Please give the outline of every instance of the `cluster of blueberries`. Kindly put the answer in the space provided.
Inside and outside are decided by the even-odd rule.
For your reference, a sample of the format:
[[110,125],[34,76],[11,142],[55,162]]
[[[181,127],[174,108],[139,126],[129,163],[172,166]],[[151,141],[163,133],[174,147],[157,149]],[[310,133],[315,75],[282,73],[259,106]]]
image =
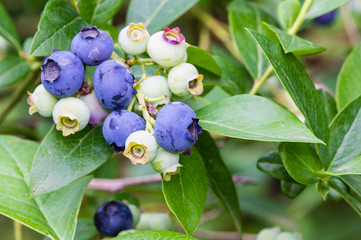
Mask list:
[[[125,54],[135,56],[126,60],[118,56],[114,50],[114,42],[108,33],[93,27],[82,27],[80,32],[74,37],[71,43],[71,51],[61,51],[53,50],[52,54],[44,59],[41,69],[41,84],[28,96],[29,110],[30,115],[36,112],[45,117],[53,117],[57,130],[61,131],[64,137],[82,130],[89,124],[93,126],[103,123],[102,129],[104,138],[116,152],[120,151],[135,164],[145,164],[149,162],[155,171],[162,173],[163,179],[169,181],[172,174],[178,173],[181,166],[179,162],[179,153],[189,153],[190,147],[195,144],[202,129],[198,124],[198,119],[192,108],[181,102],[170,102],[171,95],[175,95],[181,98],[186,98],[203,93],[203,75],[198,74],[196,67],[186,62],[187,58],[185,39],[178,28],[171,29],[167,27],[160,31],[150,36],[145,27],[144,23],[132,24],[121,30],[118,38],[119,46]],[[95,216],[95,223],[99,231],[103,234],[113,236],[124,230],[129,229],[132,224],[132,215],[126,205],[118,201],[113,201],[105,204],[99,208]],[[139,81],[135,79],[130,70],[131,65],[141,65],[143,74]],[[148,76],[145,71],[147,65],[157,65],[162,75]],[[96,66],[92,80],[84,81],[86,66]],[[146,51],[150,58],[140,58]],[[109,226],[115,227],[109,231]]]

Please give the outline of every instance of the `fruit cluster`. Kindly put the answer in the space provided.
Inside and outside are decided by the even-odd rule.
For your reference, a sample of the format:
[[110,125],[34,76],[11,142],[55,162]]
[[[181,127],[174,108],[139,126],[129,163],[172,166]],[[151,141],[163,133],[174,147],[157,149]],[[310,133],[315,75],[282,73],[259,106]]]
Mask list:
[[[30,114],[36,112],[45,117],[52,116],[58,130],[62,131],[63,136],[67,136],[83,129],[89,124],[94,126],[103,122],[103,135],[105,139],[117,152],[122,151],[124,155],[130,159],[133,164],[145,164],[149,161],[155,170],[162,173],[165,180],[169,180],[171,175],[177,173],[179,169],[179,154],[188,150],[197,140],[202,129],[198,124],[198,119],[192,108],[181,102],[170,102],[172,93],[182,99],[203,93],[203,76],[199,74],[195,66],[186,62],[187,58],[185,38],[180,32],[179,28],[171,29],[165,26],[164,31],[160,31],[150,36],[143,23],[134,24],[132,23],[120,31],[117,44],[126,56],[134,56],[125,60],[115,53],[113,41],[109,34],[95,27],[82,27],[80,32],[74,37],[71,43],[71,51],[60,51],[54,50],[50,56],[46,57],[41,67],[41,83],[28,98]],[[132,65],[140,65],[143,73],[140,79],[136,80],[131,73]],[[84,81],[86,66],[96,66],[92,79]],[[157,66],[159,75],[151,76],[146,75],[146,67],[151,65]],[[151,58],[139,58],[140,54],[147,55]]]

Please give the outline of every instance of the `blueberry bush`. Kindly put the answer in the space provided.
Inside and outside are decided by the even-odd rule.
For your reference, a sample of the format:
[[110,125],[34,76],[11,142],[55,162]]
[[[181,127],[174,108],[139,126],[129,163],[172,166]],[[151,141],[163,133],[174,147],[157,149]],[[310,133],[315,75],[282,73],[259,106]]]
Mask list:
[[[361,56],[359,40],[361,5],[358,0],[128,0],[26,0],[16,4],[6,0],[0,6],[0,211],[0,226],[4,239],[47,239],[62,240],[115,239],[223,239],[293,240],[302,239],[359,239],[361,208],[361,122],[358,117],[361,109]],[[25,15],[35,17],[28,24]]]

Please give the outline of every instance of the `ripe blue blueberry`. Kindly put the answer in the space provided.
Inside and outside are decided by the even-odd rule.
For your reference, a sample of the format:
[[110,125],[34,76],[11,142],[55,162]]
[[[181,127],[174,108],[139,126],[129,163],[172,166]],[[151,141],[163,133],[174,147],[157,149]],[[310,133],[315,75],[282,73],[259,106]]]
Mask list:
[[103,62],[109,58],[113,52],[114,46],[113,40],[107,32],[100,30],[94,26],[90,28],[86,27],[82,27],[80,32],[73,38],[71,45],[71,51],[79,57],[84,64],[92,66],[97,65]]
[[144,119],[138,115],[132,112],[125,110],[119,110],[115,111],[108,115],[104,122],[102,130],[103,130],[103,135],[106,141],[113,147],[115,151],[119,152],[120,151],[124,151],[126,139],[127,139],[129,135],[136,131],[144,130],[146,125]]
[[58,51],[54,50],[51,55],[45,59],[43,64],[41,67],[41,80],[44,87],[47,91],[56,97],[61,98],[68,97],[72,95],[78,91],[82,85],[84,76],[84,66],[79,58],[69,51]]
[[325,25],[323,26],[331,25],[334,21],[337,14],[337,10],[338,9],[334,10],[318,17],[313,20],[314,23],[320,25]]
[[100,103],[106,108],[112,110],[118,110],[123,109],[129,105],[134,94],[136,94],[136,91],[133,87],[133,83],[134,77],[130,74],[129,70],[120,63],[114,60],[108,60],[99,65],[96,69],[94,73],[94,88],[97,97]]
[[183,103],[179,102],[171,102],[166,105],[160,109],[156,118],[154,129],[154,133],[158,144],[163,148],[170,152],[174,152],[176,153],[184,151],[193,145],[198,139],[198,134],[202,133],[202,128],[198,124],[199,120],[194,112],[190,107]]
[[132,225],[132,215],[131,211],[128,206],[124,203],[120,201],[111,201],[104,204],[98,208],[96,212],[94,217],[94,221],[95,225],[99,232],[105,235],[110,236],[117,236],[119,232],[130,229]]

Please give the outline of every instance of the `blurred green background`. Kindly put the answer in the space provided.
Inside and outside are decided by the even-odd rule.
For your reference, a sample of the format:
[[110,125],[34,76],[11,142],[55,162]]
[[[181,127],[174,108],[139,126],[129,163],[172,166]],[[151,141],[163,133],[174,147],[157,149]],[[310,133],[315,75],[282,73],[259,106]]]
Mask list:
[[[299,232],[305,240],[357,240],[361,238],[361,221],[357,214],[342,200],[336,201],[332,199],[324,201],[313,186],[306,189],[298,198],[291,200],[281,194],[280,182],[259,171],[256,167],[257,159],[266,153],[276,149],[277,144],[230,139],[218,136],[214,136],[220,149],[223,158],[232,174],[245,176],[256,181],[257,185],[237,185],[237,189],[243,217],[243,223],[244,231],[250,239],[254,239],[255,235],[263,228],[278,226],[284,231]],[[336,20],[331,26],[319,26],[312,23],[307,23],[299,35],[311,41],[327,48],[326,52],[302,59],[312,79],[334,93],[338,73],[346,57],[355,45],[359,43],[359,36],[361,21],[361,0],[352,0],[338,11]],[[12,134],[40,141],[52,125],[52,120],[40,117],[36,114],[32,116],[28,115],[28,107],[25,94],[23,98],[13,109],[0,129],[0,134]],[[36,31],[41,12],[46,2],[45,0],[1,0],[14,22],[20,36],[26,46]],[[215,197],[209,192],[205,211],[198,230],[194,236],[199,239],[234,239],[234,227],[231,220],[218,203]],[[207,31],[194,15],[191,10],[171,26],[179,26],[190,44],[198,45],[209,50],[212,54],[224,56],[241,68],[242,66],[222,45],[218,39]],[[96,177],[108,178],[140,176],[155,174],[149,166],[132,166],[129,161],[116,154],[113,159],[108,162],[95,173]],[[125,192],[138,198],[142,211],[167,211],[160,184],[154,184],[127,188]],[[91,190],[87,190],[79,216],[83,219],[91,219],[97,207],[105,201],[112,197],[109,193]],[[224,0],[200,0],[198,5],[215,18],[227,25],[227,17],[226,6],[230,1]],[[260,94],[270,97],[296,111],[277,79],[273,77],[261,90]],[[0,225],[1,239],[8,240],[14,239],[13,232],[13,221],[0,215]],[[122,7],[113,20],[113,24],[119,29],[124,25],[125,14],[129,1],[124,1]],[[217,86],[206,95],[207,99],[213,102],[228,96],[227,92]],[[278,0],[258,0],[265,10],[275,16]],[[16,85],[0,89],[0,110],[10,97]],[[43,237],[30,229],[23,227],[23,240],[43,239]],[[0,40],[0,60],[13,52],[5,42]],[[248,89],[252,84],[250,78],[245,73]]]

